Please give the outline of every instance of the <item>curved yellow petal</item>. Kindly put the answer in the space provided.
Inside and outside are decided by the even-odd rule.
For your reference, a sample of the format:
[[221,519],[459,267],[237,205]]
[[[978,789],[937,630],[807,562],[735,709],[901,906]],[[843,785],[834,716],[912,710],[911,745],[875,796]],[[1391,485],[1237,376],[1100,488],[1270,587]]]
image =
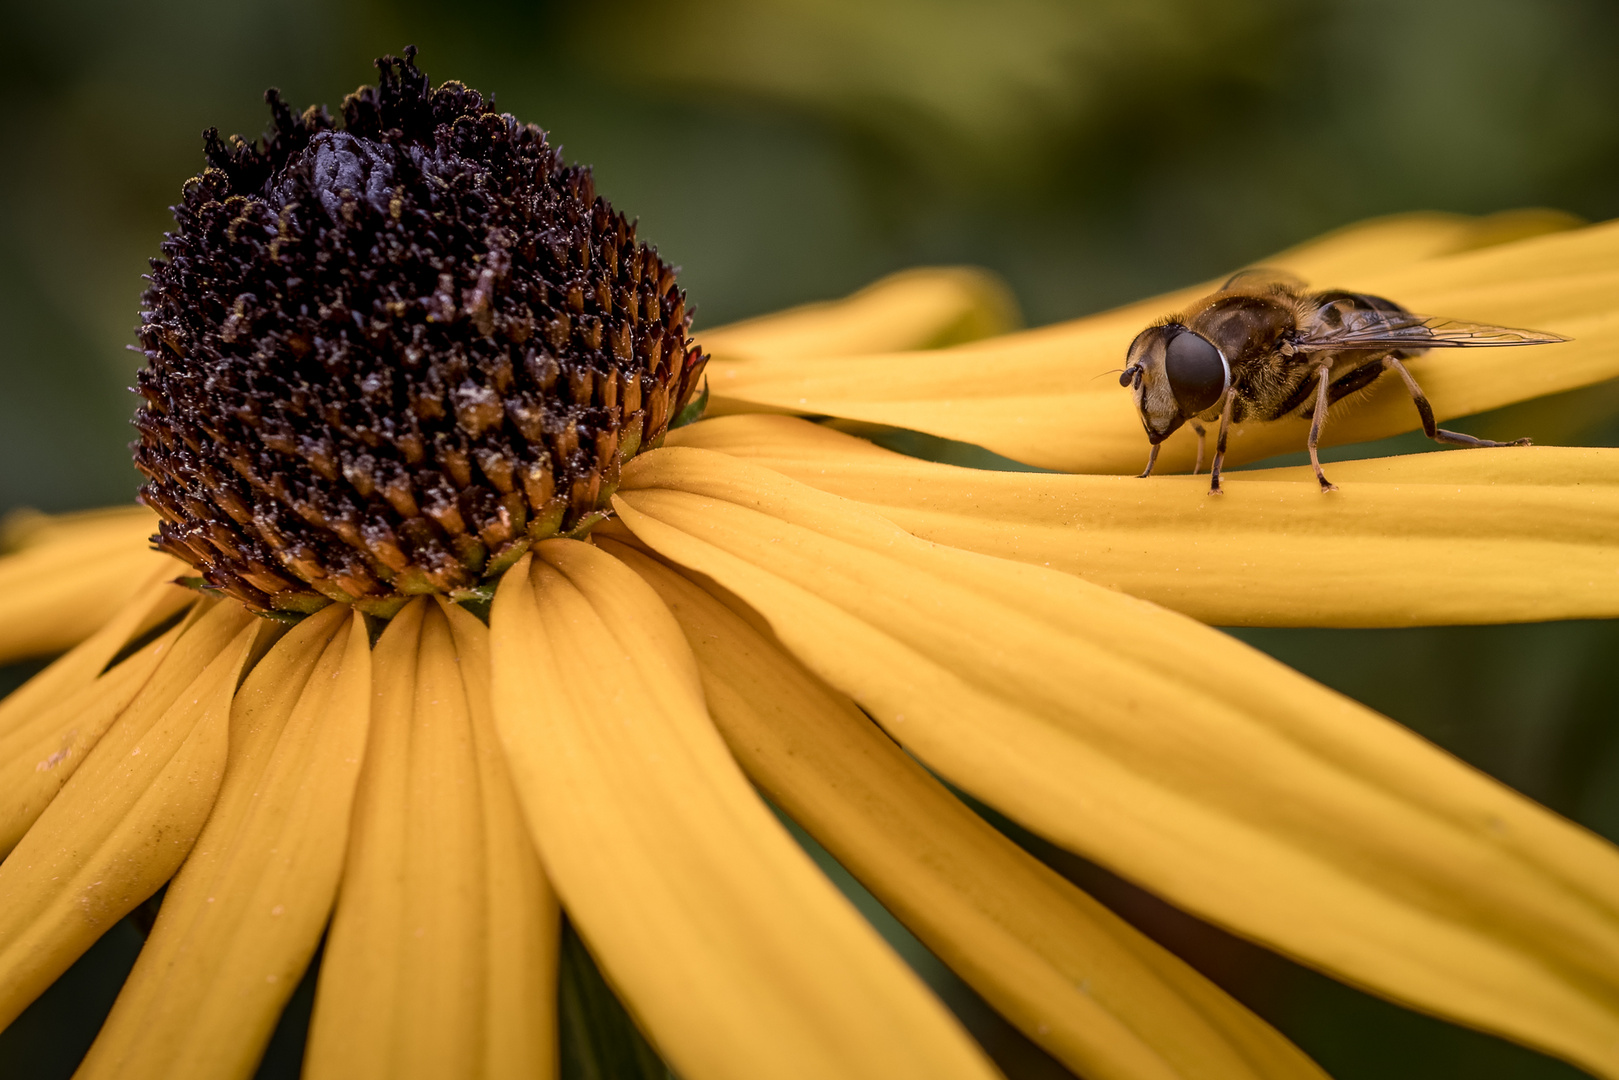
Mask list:
[[[425,1079],[546,1077],[554,1072],[557,909],[516,806],[495,739],[488,705],[487,628],[459,608],[441,609],[425,598],[414,601],[390,621],[373,656],[374,708],[340,891],[323,958],[303,1073],[306,1080],[421,1077]],[[527,961],[515,978],[499,976],[504,956]]]
[[94,681],[129,642],[162,625],[188,606],[197,604],[200,598],[193,592],[165,582],[167,575],[159,573],[141,579],[136,595],[92,634],[12,693],[0,700],[0,738],[42,710],[59,702],[67,695]]
[[[96,631],[0,702],[0,858],[13,848],[108,727],[131,702],[172,650],[178,637],[210,606],[194,593],[167,583],[168,569],[151,575],[149,565],[136,580],[137,594]],[[107,665],[131,643],[174,619],[189,606],[192,610],[177,625],[109,670]],[[167,701],[199,669],[182,664],[171,669]]]
[[488,883],[488,967],[489,1005],[485,1019],[485,1058],[490,1076],[546,1077],[556,1071],[556,1016],[558,953],[558,900],[540,865],[494,724],[490,633],[487,627],[463,608],[436,598],[449,622],[471,710],[483,797]]
[[1006,839],[964,805],[866,718],[853,703],[821,682],[717,599],[667,565],[608,539],[600,544],[643,576],[676,615],[698,660],[711,716],[740,764],[769,797],[798,821],[915,933],[1005,1016],[1075,1072],[1093,1080],[1245,1080],[1325,1077],[1319,1068],[1273,1029],[1185,964]]
[[716,580],[762,614],[785,646],[941,774],[1029,827],[1221,925],[1396,1000],[1537,1046],[1605,1076],[1619,1076],[1619,852],[1397,726],[1228,637],[1174,613],[1068,575],[919,541],[869,510],[724,455],[684,448],[658,451],[632,462],[615,504],[629,529],[660,554]]
[[[8,714],[0,738],[0,853],[12,850],[97,746],[100,739],[120,718],[133,713],[142,728],[161,715],[229,642],[247,620],[245,612],[205,602],[194,607],[188,618],[104,674],[73,686],[61,686],[52,700],[36,701],[36,707]],[[83,646],[88,654],[99,652],[106,642],[94,639]],[[72,654],[62,662],[69,668],[90,657]],[[49,681],[52,668],[38,678]],[[31,683],[18,692],[19,697],[33,687]],[[138,605],[128,616],[142,612]]]
[[[190,671],[207,664],[188,684],[182,683],[166,694],[143,694],[88,754],[82,766],[0,866],[0,1027],[11,1021],[97,940],[102,933],[162,886],[186,858],[214,802],[224,768],[230,704],[243,665],[261,628],[239,607],[219,605],[182,641],[164,670]],[[211,653],[185,664],[182,652],[198,639],[207,639]],[[161,674],[148,686],[170,682]]]
[[[1075,322],[927,354],[896,354],[832,358],[810,364],[788,358],[709,367],[714,395],[748,404],[720,403],[714,414],[754,407],[835,416],[907,428],[974,443],[1020,461],[1072,472],[1123,473],[1141,470],[1148,447],[1129,394],[1105,374],[1119,367],[1130,340],[1151,321],[1197,295],[1201,288]],[[1356,289],[1386,296],[1426,314],[1555,332],[1575,340],[1531,349],[1437,349],[1409,364],[1442,420],[1619,377],[1619,222],[1545,235],[1407,264],[1327,260],[1317,263],[1302,252],[1267,260],[1321,285]],[[1380,380],[1365,393],[1343,401],[1329,413],[1322,436],[1326,444],[1359,441],[1416,429],[1419,417],[1399,380]],[[1296,419],[1233,426],[1227,463],[1236,464],[1303,447],[1306,425]],[[1185,428],[1165,443],[1159,466],[1164,471],[1190,470],[1195,454],[1195,435]]]
[[9,516],[0,528],[0,612],[0,664],[64,650],[91,635],[138,593],[155,572],[164,571],[171,577],[187,572],[182,564],[150,549],[148,537],[157,530],[157,516],[142,506],[54,516],[29,513]]
[[627,1005],[673,1067],[689,1080],[768,1077],[991,1077],[995,1071],[942,1007],[813,866],[751,790],[706,715],[697,668],[680,629],[651,588],[629,569],[594,547],[569,540],[542,543],[531,566],[521,563],[502,579],[492,616],[495,716],[522,805],[549,875],[576,926]]
[[334,605],[297,624],[257,665],[232,703],[227,769],[215,806],[189,858],[170,884],[151,934],[76,1078],[210,1080],[251,1076],[284,1005],[316,947],[332,906],[344,855],[354,783],[364,751],[370,700],[370,655],[364,623],[344,605]]
[[1221,497],[1209,497],[1206,478],[1177,476],[1151,478],[982,471],[919,461],[795,417],[735,416],[695,424],[672,433],[670,444],[722,451],[757,462],[811,486],[866,503],[909,532],[926,540],[1065,571],[1221,626],[1397,626],[1614,617],[1619,614],[1619,449],[1538,447],[1415,455],[1333,464],[1328,471],[1341,490],[1324,498],[1308,466],[1231,474]]
[[989,272],[969,267],[928,267],[893,273],[845,298],[830,302],[814,303],[700,332],[697,338],[716,361],[744,361],[756,358],[817,357],[936,348],[1005,333],[1021,324],[1016,303],[1006,285]]
[[[1441,256],[1570,229],[1580,220],[1556,211],[1522,209],[1478,218],[1442,213],[1411,213],[1379,218],[1342,228],[1259,261],[1313,281],[1338,281]],[[730,364],[742,360],[795,360],[799,358],[859,356],[862,363],[876,354],[909,351],[919,347],[914,334],[895,340],[871,321],[850,317],[861,311],[882,312],[878,302],[893,295],[881,286],[907,280],[904,274],[889,277],[843,301],[802,307],[706,332],[701,339],[714,355],[708,369],[717,398],[733,387],[751,401],[754,385],[773,385],[773,369],[759,364],[732,375]],[[957,355],[985,349],[1017,355],[1058,345],[1069,338],[1083,342],[1104,328],[1132,335],[1148,322],[1205,294],[1220,283],[1216,279],[1084,318],[983,341],[969,349],[954,349],[942,356],[922,358],[942,361],[938,378],[922,383],[921,390],[940,389],[965,376],[969,392],[978,386],[978,371],[956,365]],[[801,367],[789,364],[782,371],[803,374]],[[921,270],[909,274],[929,275],[939,271]],[[873,370],[870,375],[881,381],[884,373]]]

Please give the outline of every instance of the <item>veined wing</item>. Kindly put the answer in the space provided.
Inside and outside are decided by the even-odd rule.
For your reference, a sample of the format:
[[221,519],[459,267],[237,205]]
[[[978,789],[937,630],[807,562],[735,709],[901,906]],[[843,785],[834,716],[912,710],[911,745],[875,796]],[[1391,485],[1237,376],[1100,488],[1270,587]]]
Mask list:
[[1378,310],[1354,313],[1363,317],[1317,320],[1306,328],[1294,345],[1299,352],[1329,352],[1390,349],[1411,349],[1519,346],[1558,343],[1569,339],[1556,334],[1397,311]]

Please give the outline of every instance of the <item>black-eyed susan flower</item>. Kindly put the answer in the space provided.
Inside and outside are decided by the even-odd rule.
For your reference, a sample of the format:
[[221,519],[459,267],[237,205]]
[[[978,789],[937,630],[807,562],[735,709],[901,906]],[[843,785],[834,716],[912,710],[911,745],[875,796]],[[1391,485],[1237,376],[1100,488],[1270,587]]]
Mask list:
[[[1604,616],[1619,612],[1619,455],[1599,449],[1502,449],[1338,465],[1330,501],[1304,469],[1239,473],[1213,506],[1196,480],[1135,481],[1140,439],[1127,397],[1089,380],[1168,299],[1046,330],[973,342],[996,324],[997,294],[972,274],[915,272],[848,299],[705,334],[716,417],[668,430],[698,397],[704,363],[671,271],[543,138],[456,82],[431,90],[408,56],[344,103],[344,124],[282,106],[264,144],[209,142],[209,169],[189,183],[145,300],[138,456],[148,509],[14,522],[0,577],[0,657],[72,649],[0,705],[0,1019],[8,1023],[107,928],[168,883],[154,927],[80,1077],[248,1077],[324,931],[327,937],[305,1063],[306,1076],[546,1076],[554,1067],[559,904],[661,1054],[685,1077],[992,1077],[992,1064],[779,827],[759,789],[813,835],[1008,1019],[1078,1073],[1099,1079],[1319,1077],[1319,1069],[1258,1017],[989,827],[935,776],[1206,918],[1370,990],[1619,1077],[1619,852],[1387,721],[1203,624],[1372,625]],[[1355,229],[1277,258],[1296,273],[1462,318],[1541,327],[1575,339],[1544,358],[1435,356],[1412,363],[1441,414],[1465,412],[1619,375],[1618,230],[1415,217]],[[927,431],[1082,475],[980,472],[906,458],[792,412]],[[1358,439],[1415,425],[1374,393],[1327,430]],[[1238,453],[1293,441],[1280,425],[1242,433]]]

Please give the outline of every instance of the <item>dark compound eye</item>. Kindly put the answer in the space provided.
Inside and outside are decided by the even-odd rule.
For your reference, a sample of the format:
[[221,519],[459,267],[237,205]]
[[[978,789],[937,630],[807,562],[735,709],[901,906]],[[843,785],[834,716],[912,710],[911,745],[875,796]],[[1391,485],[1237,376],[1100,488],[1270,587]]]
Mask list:
[[1194,416],[1212,407],[1224,394],[1228,381],[1228,371],[1225,361],[1214,345],[1195,332],[1183,331],[1172,337],[1166,348],[1165,369],[1171,391],[1183,416]]

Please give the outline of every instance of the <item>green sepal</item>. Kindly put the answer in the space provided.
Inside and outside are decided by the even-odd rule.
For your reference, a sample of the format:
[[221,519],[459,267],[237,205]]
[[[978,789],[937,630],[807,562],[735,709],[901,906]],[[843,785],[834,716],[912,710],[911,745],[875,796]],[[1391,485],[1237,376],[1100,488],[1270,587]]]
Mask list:
[[410,565],[398,575],[395,586],[398,591],[407,595],[422,595],[431,594],[439,591],[438,587],[428,577],[425,571],[414,565]]
[[530,539],[537,542],[554,536],[560,528],[568,506],[567,499],[557,496],[535,511],[535,516],[528,521],[527,530]]
[[[345,590],[324,579],[310,583],[312,588],[330,601],[347,604],[352,604],[357,598]],[[272,598],[272,603],[276,602]]]
[[223,591],[207,583],[205,579],[199,576],[182,576],[174,579],[172,583],[210,597],[219,597],[225,595]]
[[309,592],[284,592],[275,594],[271,598],[271,605],[275,610],[301,615],[311,614],[328,606],[333,600],[317,593]]
[[628,461],[640,452],[644,428],[644,418],[638,414],[633,416],[622,432],[619,453],[620,462]]
[[583,516],[567,533],[563,534],[564,538],[577,540],[585,537],[598,525],[612,516],[609,510],[597,510]]
[[696,422],[701,419],[708,405],[710,396],[708,380],[705,374],[702,388],[700,394],[686,405],[668,425],[670,431]]
[[453,603],[464,604],[492,601],[497,587],[494,583],[490,583],[473,587],[452,589],[447,595]]
[[395,596],[379,599],[364,599],[355,601],[353,607],[364,614],[382,620],[389,620],[400,611],[411,598],[406,596]]
[[468,571],[476,573],[482,570],[488,559],[488,548],[479,538],[470,534],[465,534],[451,538],[451,545],[462,566]]
[[532,540],[525,536],[510,542],[499,550],[488,562],[483,575],[485,579],[497,578],[518,561],[530,548]]

